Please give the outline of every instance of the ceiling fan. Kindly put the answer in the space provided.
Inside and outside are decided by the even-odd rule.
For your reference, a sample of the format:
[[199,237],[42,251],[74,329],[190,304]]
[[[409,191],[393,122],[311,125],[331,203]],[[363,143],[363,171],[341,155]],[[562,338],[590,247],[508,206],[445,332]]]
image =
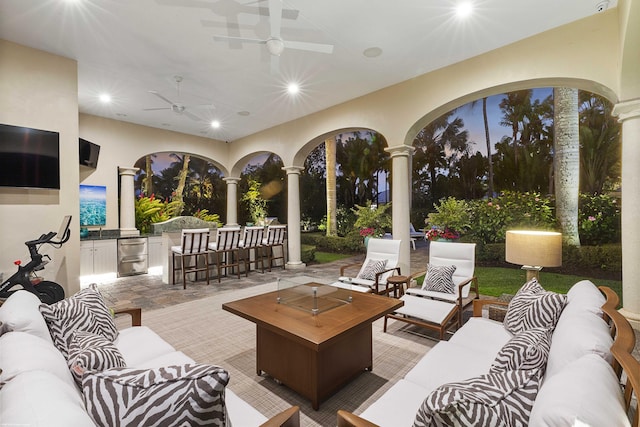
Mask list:
[[[168,107],[152,108],[148,108],[144,109],[145,111],[166,110],[170,110],[176,114],[183,115],[195,121],[203,122],[204,120],[191,112],[187,109],[198,108],[206,108],[211,109],[216,108],[211,104],[205,104],[201,105],[187,106],[179,102],[175,102],[162,95],[156,91],[147,91],[171,105]],[[174,76],[174,80],[176,81],[177,92],[178,100],[180,97],[180,84],[183,80],[183,76]]]
[[278,58],[286,48],[331,54],[334,47],[333,45],[308,42],[285,40],[281,38],[281,28],[283,5],[282,0],[268,0],[268,5],[270,25],[270,36],[266,39],[258,39],[232,36],[216,35],[213,37],[215,41],[227,41],[232,40],[249,43],[264,44],[271,55],[271,61],[272,71],[277,71],[278,65]]

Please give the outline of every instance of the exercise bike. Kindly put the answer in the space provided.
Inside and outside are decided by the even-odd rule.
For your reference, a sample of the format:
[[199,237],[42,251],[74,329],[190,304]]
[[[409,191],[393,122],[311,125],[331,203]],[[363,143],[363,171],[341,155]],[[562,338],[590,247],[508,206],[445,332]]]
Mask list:
[[[42,235],[37,239],[25,242],[28,248],[31,259],[32,260],[22,267],[20,260],[14,262],[19,270],[0,285],[0,299],[5,299],[15,292],[22,289],[34,293],[43,303],[52,304],[65,298],[64,288],[55,282],[43,280],[35,272],[43,270],[45,266],[51,259],[47,254],[40,254],[37,249],[44,244],[49,244],[57,248],[69,240],[70,236],[70,228],[71,216],[65,216],[58,232],[50,232]],[[53,240],[57,235],[59,240]]]

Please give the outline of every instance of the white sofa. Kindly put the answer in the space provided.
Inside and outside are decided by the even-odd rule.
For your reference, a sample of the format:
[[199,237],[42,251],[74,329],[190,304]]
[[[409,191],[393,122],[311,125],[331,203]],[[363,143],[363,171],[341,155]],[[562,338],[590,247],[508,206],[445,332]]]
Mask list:
[[[574,285],[567,294],[567,302],[553,332],[545,373],[530,414],[529,426],[629,426],[630,422],[619,382],[620,365],[618,355],[615,360],[610,349],[614,343],[610,326],[604,319],[616,316],[615,331],[620,335],[624,330],[624,344],[617,345],[626,358],[627,370],[635,371],[635,391],[640,375],[640,363],[629,355],[635,343],[630,325],[615,309],[618,302],[617,295],[607,288],[602,288],[607,298],[590,281],[582,281]],[[339,411],[337,425],[341,427],[363,426],[400,427],[413,425],[417,412],[429,394],[443,384],[460,381],[488,373],[499,351],[512,337],[503,324],[480,316],[487,310],[482,307],[495,301],[480,300],[474,303],[474,316],[447,341],[440,341],[401,379],[358,416],[345,411]],[[476,421],[479,426],[485,423]],[[637,427],[637,418],[633,425]]]
[[[47,326],[39,310],[40,301],[35,295],[26,291],[18,291],[8,298],[0,308],[0,425],[11,425],[59,427],[90,426],[94,424],[86,411],[82,393],[72,377],[64,357],[54,345]],[[176,350],[148,327],[140,326],[140,309],[124,310],[132,316],[132,323],[137,325],[120,330],[114,343],[129,367],[144,369],[195,363],[190,357]],[[230,423],[235,426],[297,426],[299,422],[298,407],[293,407],[269,420],[226,387],[224,402]]]

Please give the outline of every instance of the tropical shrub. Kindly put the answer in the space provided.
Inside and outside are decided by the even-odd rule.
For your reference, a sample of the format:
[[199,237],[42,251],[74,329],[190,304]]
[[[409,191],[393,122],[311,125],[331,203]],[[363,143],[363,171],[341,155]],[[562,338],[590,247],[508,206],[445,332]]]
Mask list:
[[438,204],[434,206],[436,212],[429,213],[427,219],[427,223],[431,228],[434,238],[445,232],[450,235],[457,235],[458,237],[471,227],[470,219],[469,204],[464,200],[459,200],[453,197],[449,197],[441,200]]
[[137,229],[142,233],[149,233],[151,230],[151,223],[161,222],[170,219],[171,217],[167,210],[168,203],[156,198],[153,193],[150,197],[144,196],[138,197],[135,201],[135,224]]
[[387,211],[391,205],[390,203],[376,206],[372,206],[371,201],[368,201],[365,207],[357,205],[352,210],[357,218],[353,226],[358,230],[371,229],[370,236],[376,237],[380,237],[384,235],[386,231],[392,227],[392,222],[391,215]]
[[579,210],[578,221],[580,240],[581,244],[586,245],[599,245],[605,243],[611,243],[620,242],[621,218],[620,208],[616,199],[608,195],[602,194],[598,195],[580,194],[579,199]]
[[209,222],[215,222],[219,228],[223,226],[223,224],[220,220],[220,216],[217,214],[209,214],[207,209],[199,209],[192,215],[195,217],[203,220]]

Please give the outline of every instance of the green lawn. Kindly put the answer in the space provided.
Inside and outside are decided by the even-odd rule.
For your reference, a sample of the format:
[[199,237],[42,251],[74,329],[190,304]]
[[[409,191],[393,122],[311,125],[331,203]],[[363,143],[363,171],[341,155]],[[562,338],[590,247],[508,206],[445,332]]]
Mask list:
[[339,260],[345,258],[351,257],[353,255],[346,254],[332,253],[316,251],[315,254],[315,261],[318,263],[327,263]]
[[[475,272],[478,278],[480,294],[499,297],[502,293],[513,294],[521,287],[525,280],[525,274],[524,270],[504,268],[482,267],[476,267]],[[580,280],[589,279],[597,286],[607,286],[611,288],[620,296],[622,295],[622,282],[614,280],[596,279],[585,277],[553,273],[549,273],[544,271],[540,271],[540,283],[545,289],[560,293],[566,293],[571,286]]]

